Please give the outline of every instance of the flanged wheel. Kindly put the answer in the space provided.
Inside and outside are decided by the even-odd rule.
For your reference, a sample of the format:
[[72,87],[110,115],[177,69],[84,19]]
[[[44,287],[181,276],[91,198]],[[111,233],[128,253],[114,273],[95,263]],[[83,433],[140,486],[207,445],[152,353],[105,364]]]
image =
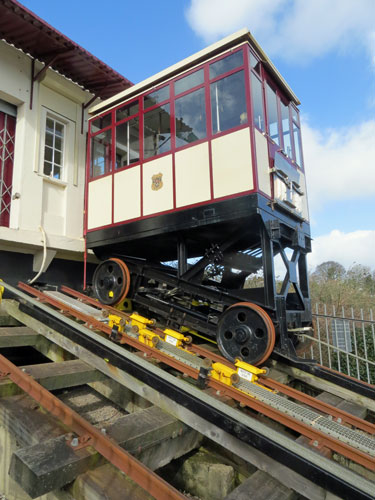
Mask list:
[[248,302],[242,302],[230,306],[222,315],[219,321],[217,332],[217,340],[220,351],[226,358],[233,362],[238,358],[250,364],[257,366],[265,362],[272,352],[275,344],[275,329],[270,317],[262,308],[255,304]]
[[117,258],[111,258],[99,264],[94,273],[93,280],[93,287],[95,295],[102,304],[109,305],[114,305],[120,303],[126,298],[130,285],[130,276],[129,269],[123,261]]

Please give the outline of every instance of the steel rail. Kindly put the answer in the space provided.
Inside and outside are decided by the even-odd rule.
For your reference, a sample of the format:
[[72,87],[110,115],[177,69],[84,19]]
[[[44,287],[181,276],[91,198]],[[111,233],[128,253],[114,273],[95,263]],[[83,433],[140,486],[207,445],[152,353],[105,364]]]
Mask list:
[[48,411],[71,429],[80,439],[80,443],[92,447],[111,463],[127,475],[151,495],[159,500],[186,500],[186,496],[182,494],[132,456],[122,448],[96,428],[43,387],[31,377],[0,354],[0,373],[1,377],[7,377]]
[[345,423],[362,430],[372,435],[375,434],[375,425],[345,411],[337,408],[323,401],[318,400],[308,395],[286,385],[267,377],[261,377],[261,383],[270,388],[278,391],[290,397],[321,411],[338,419],[339,418]]
[[[111,306],[107,306],[102,304],[95,299],[68,287],[63,284],[60,288],[61,292],[63,292],[69,295],[78,299],[78,300],[102,310],[106,310],[115,315],[129,319],[131,314],[125,312],[117,309]],[[230,362],[225,358],[217,354],[207,350],[198,345],[190,344],[187,346],[187,350],[204,357],[211,359],[212,361],[219,362],[233,368],[233,363]],[[160,335],[164,335],[163,329],[150,325],[146,326],[152,330],[156,333]]]
[[[373,483],[336,463],[321,456],[291,439],[287,439],[272,429],[259,422],[246,413],[242,413],[217,399],[203,393],[193,385],[182,382],[177,377],[162,371],[160,367],[150,364],[145,360],[102,337],[97,335],[82,325],[56,311],[8,284],[3,283],[6,290],[18,299],[20,313],[26,315],[40,323],[41,328],[50,328],[68,339],[72,344],[70,352],[75,352],[73,345],[77,345],[98,357],[99,369],[110,376],[112,368],[118,369],[131,384],[134,376],[142,384],[146,384],[155,392],[156,401],[158,392],[173,402],[217,427],[219,432],[222,430],[234,436],[242,442],[261,451],[302,475],[310,478],[315,483],[347,500],[355,498],[366,500],[374,500]],[[104,359],[109,363],[110,369],[104,369],[100,362]],[[57,343],[63,347],[65,343],[57,336]],[[143,394],[143,385],[141,385],[138,392]]]
[[[285,394],[301,402],[330,415],[336,418],[341,418],[343,423],[347,423],[370,434],[375,434],[375,424],[373,424],[342,410],[338,409],[327,403],[316,399],[281,383],[267,377],[261,377],[262,383],[269,387]],[[130,315],[124,312],[110,306],[106,306],[102,304],[95,299],[88,297],[84,294],[63,285],[60,288],[61,291],[74,297],[83,302],[85,302],[103,310],[107,309],[114,314],[121,316],[130,317]],[[235,368],[233,364],[226,359],[219,355],[197,345],[191,344],[186,348],[201,356],[226,365],[232,368]],[[151,325],[147,327],[158,333],[163,331]],[[352,377],[342,374],[347,378],[359,382]],[[361,381],[361,383],[371,387],[371,385]],[[326,368],[318,364],[317,367]],[[339,375],[341,373],[331,370]]]
[[[206,386],[214,388],[220,395],[226,395],[248,407],[266,416],[307,437],[313,441],[317,441],[320,446],[324,446],[375,472],[375,459],[347,444],[308,425],[274,408],[273,408],[249,395],[223,383],[208,377]],[[175,359],[124,334],[122,337],[123,342],[141,350],[150,356],[186,374],[194,379],[198,378],[199,371]],[[22,283],[19,287],[53,305],[61,310],[65,310],[71,315],[76,317],[94,326],[98,325],[98,329],[110,335],[111,329],[95,319],[75,309],[70,307],[56,299],[46,295],[42,292]]]

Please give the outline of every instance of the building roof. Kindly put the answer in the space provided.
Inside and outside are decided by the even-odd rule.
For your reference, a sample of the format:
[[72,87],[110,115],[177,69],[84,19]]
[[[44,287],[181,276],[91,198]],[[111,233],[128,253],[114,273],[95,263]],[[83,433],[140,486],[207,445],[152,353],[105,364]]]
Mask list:
[[0,0],[0,38],[20,49],[34,58],[49,65],[53,69],[75,82],[101,99],[106,99],[132,86],[131,82],[100,60],[54,28],[25,7],[16,0]]
[[253,48],[274,78],[289,97],[297,106],[301,103],[285,80],[281,75],[254,37],[247,28],[243,28],[235,33],[222,39],[189,57],[186,58],[162,71],[123,91],[118,94],[111,97],[106,100],[95,105],[88,110],[91,115],[101,113],[123,101],[131,98],[162,83],[175,76],[194,67],[202,62],[214,57],[223,51],[244,42],[249,43]]

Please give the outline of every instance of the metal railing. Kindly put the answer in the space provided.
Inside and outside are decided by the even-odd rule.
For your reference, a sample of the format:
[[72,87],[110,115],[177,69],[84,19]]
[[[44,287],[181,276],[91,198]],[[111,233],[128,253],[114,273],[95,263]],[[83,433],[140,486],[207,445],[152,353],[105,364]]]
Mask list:
[[365,311],[361,309],[355,313],[353,308],[342,308],[338,312],[333,306],[329,308],[324,304],[316,304],[313,311],[314,325],[314,336],[311,343],[310,352],[305,353],[305,357],[312,357],[323,365],[375,385],[375,322],[372,309]]

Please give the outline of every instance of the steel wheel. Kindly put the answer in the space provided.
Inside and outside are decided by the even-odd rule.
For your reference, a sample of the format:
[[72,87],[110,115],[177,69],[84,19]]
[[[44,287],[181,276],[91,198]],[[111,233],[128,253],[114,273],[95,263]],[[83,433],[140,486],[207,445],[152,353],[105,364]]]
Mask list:
[[95,271],[93,278],[93,287],[95,295],[102,304],[109,305],[114,305],[120,303],[126,298],[130,285],[130,274],[127,266],[122,260],[115,258],[111,258],[99,264]]
[[238,358],[245,362],[256,366],[265,362],[272,352],[275,344],[275,330],[271,319],[267,313],[260,307],[255,304],[248,302],[242,302],[230,306],[222,315],[218,323],[217,338],[218,345],[221,352],[225,357],[233,362]]

